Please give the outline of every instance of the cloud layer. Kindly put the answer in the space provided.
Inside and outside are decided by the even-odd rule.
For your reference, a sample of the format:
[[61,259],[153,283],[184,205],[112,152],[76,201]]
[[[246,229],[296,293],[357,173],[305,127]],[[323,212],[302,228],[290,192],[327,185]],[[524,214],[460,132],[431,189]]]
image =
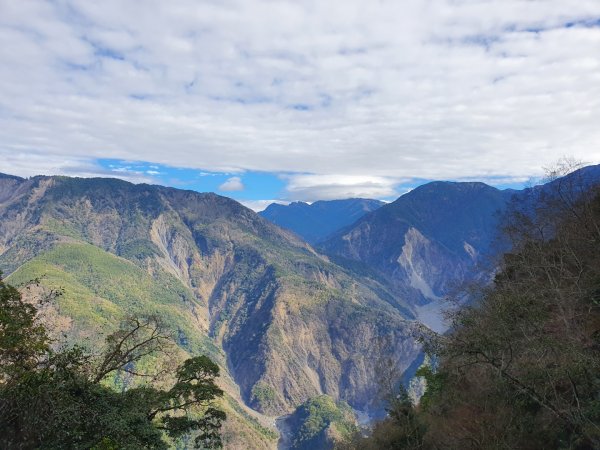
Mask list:
[[224,192],[243,191],[245,187],[244,186],[240,177],[232,177],[228,179],[225,182],[219,186],[219,190]]
[[320,175],[307,175],[301,174],[297,175],[286,176],[287,184],[287,197],[291,200],[313,201],[320,200],[328,200],[344,198],[384,198],[397,196],[396,186],[403,181],[410,181],[408,180],[402,180],[395,177],[380,177],[361,175],[346,175],[342,174]]
[[530,176],[564,154],[595,163],[600,161],[600,5],[597,0],[423,0],[389,1],[335,0],[273,1],[253,0],[151,2],[64,0],[53,1],[0,1],[0,170],[25,175],[40,173],[102,174],[92,161],[101,158],[141,161],[215,171],[255,170],[290,173],[287,190],[291,199],[311,200],[336,196],[387,196],[403,178],[443,179]]

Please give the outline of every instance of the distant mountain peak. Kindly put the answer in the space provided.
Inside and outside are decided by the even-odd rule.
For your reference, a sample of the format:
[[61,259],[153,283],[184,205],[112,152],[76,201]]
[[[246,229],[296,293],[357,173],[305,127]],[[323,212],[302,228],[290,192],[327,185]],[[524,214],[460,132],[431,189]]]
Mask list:
[[25,179],[21,177],[13,175],[7,174],[0,172],[0,179],[10,179],[18,181],[24,181]]
[[290,230],[302,237],[311,244],[315,244],[325,239],[340,229],[352,224],[366,214],[379,208],[386,203],[377,200],[360,198],[352,198],[337,200],[320,200],[310,204],[300,201],[291,203],[288,205],[272,204],[259,214],[263,217],[282,227]]

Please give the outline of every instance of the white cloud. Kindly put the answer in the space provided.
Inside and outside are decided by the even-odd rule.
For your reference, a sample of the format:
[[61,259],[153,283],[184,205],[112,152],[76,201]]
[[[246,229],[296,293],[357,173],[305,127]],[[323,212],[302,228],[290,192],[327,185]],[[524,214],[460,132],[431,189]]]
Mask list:
[[256,212],[259,212],[264,210],[270,205],[274,203],[285,205],[289,204],[289,201],[276,200],[270,199],[272,200],[236,200],[240,203]]
[[90,162],[97,158],[139,160],[217,172],[256,170],[359,178],[307,179],[302,174],[289,179],[290,198],[360,195],[375,196],[391,190],[399,178],[447,179],[500,176],[515,178],[539,174],[540,168],[565,155],[600,163],[600,2],[593,0],[564,1],[490,0],[419,0],[367,2],[359,0],[301,1],[232,0],[225,2],[190,1],[140,3],[122,0],[50,2],[33,0],[0,2],[0,170],[20,174],[58,172],[76,174],[97,173]]
[[291,200],[313,201],[320,200],[326,200],[350,198],[371,198],[394,197],[398,195],[394,187],[402,182],[409,181],[396,178],[359,175],[346,175],[342,174],[322,175],[302,174],[300,175],[290,175],[285,177],[287,180],[287,197]]
[[231,177],[222,184],[219,186],[219,190],[225,192],[242,191],[246,188],[245,187],[240,177]]
[[136,183],[147,183],[156,184],[157,180],[139,171],[126,167],[113,167],[109,169],[104,168],[92,163],[87,159],[58,154],[54,155],[43,152],[32,152],[27,152],[7,153],[2,155],[2,159],[0,162],[0,172],[27,177],[43,174],[50,175],[59,175],[89,177],[104,177],[117,178]]

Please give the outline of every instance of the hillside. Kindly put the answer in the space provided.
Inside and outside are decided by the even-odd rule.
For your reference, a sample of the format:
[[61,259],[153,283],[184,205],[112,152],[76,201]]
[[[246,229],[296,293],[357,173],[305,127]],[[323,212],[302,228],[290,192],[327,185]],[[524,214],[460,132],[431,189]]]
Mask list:
[[[232,400],[231,410],[237,410],[237,425],[248,435],[258,435],[256,448],[272,446],[272,434],[254,421],[236,403],[246,404],[267,415],[286,414],[308,399],[324,393],[366,412],[378,407],[374,402],[376,359],[391,356],[406,368],[418,353],[418,346],[412,338],[412,312],[374,281],[354,276],[316,253],[310,246],[234,201],[220,196],[146,185],[136,185],[113,179],[81,179],[62,177],[35,177],[27,180],[3,175],[0,179],[0,267],[13,285],[39,277],[44,288],[64,288],[55,308],[53,322],[74,341],[91,344],[128,314],[157,313],[177,335],[180,346],[190,354],[207,353],[225,369],[224,382]],[[384,356],[373,350],[373,342],[384,334],[394,343]]]
[[378,200],[354,198],[341,200],[319,201],[310,204],[302,202],[294,202],[288,205],[272,204],[263,211],[258,214],[283,228],[291,230],[311,244],[315,244],[325,239],[338,230],[351,224],[366,214],[381,207],[385,203]]

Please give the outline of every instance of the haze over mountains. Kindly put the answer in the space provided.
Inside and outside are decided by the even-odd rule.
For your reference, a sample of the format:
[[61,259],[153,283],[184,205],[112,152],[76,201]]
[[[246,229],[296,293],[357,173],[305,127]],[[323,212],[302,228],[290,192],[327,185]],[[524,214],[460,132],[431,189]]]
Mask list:
[[[259,215],[227,197],[115,180],[40,176],[27,179],[0,174],[0,268],[16,286],[39,277],[43,289],[65,289],[48,315],[58,332],[66,333],[71,341],[91,344],[129,314],[153,313],[162,317],[178,337],[180,349],[190,354],[207,353],[225,369],[224,383],[228,396],[230,447],[247,441],[249,448],[272,448],[276,441],[271,418],[291,413],[301,404],[324,394],[370,416],[380,413],[382,405],[377,400],[377,361],[390,357],[402,371],[409,367],[421,353],[414,335],[422,323],[439,332],[446,328],[440,317],[445,297],[462,284],[491,276],[489,261],[503,246],[496,247],[501,213],[515,196],[525,198],[531,191],[502,191],[481,183],[433,182],[417,188],[389,204],[361,199],[273,207]],[[600,180],[600,166],[592,166],[554,183],[564,182],[577,176],[591,183]],[[293,229],[296,235],[269,222],[267,218]],[[296,234],[318,244],[313,248]]]
[[341,200],[319,201],[310,204],[303,202],[295,202],[285,205],[274,203],[270,205],[263,211],[259,212],[261,216],[282,227],[292,230],[309,243],[315,245],[343,227],[350,225],[367,213],[375,210],[386,203],[378,200],[354,198]]

